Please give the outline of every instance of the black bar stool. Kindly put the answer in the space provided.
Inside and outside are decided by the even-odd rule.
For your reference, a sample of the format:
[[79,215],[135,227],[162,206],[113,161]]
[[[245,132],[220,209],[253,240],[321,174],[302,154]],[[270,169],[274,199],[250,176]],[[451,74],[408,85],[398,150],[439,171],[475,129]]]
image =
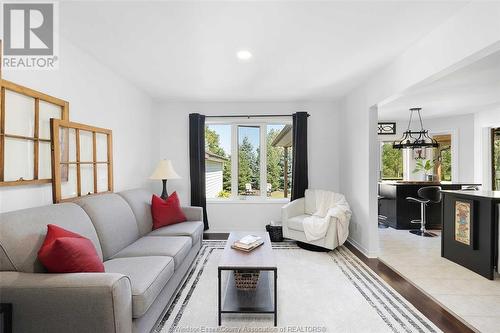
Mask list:
[[411,233],[421,236],[428,237],[434,237],[438,235],[427,231],[425,227],[426,225],[426,206],[431,203],[440,203],[442,198],[441,187],[437,186],[430,186],[426,187],[422,187],[417,191],[419,198],[407,197],[406,200],[414,202],[421,204],[421,220],[412,220],[411,223],[420,223],[421,225],[420,230],[410,230],[410,234]]
[[387,221],[388,217],[384,215],[380,214],[381,200],[385,199],[385,197],[378,195],[378,212],[379,210],[378,217],[378,228],[383,229],[387,228],[389,227],[387,223]]

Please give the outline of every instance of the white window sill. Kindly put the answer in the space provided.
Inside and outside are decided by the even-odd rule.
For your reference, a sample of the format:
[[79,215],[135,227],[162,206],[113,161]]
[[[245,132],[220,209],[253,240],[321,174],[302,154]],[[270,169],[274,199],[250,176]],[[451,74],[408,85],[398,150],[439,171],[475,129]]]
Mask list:
[[207,199],[207,204],[282,204],[282,205],[290,202],[290,199],[268,199],[257,198],[253,199]]

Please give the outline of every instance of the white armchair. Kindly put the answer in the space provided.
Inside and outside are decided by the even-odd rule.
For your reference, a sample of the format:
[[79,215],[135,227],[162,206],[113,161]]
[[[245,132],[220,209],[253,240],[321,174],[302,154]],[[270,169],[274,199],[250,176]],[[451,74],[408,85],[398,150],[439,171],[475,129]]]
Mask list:
[[[339,220],[340,216],[335,213],[329,218],[329,225],[324,238],[319,239],[312,241],[307,240],[303,225],[304,219],[311,216],[318,211],[316,194],[318,190],[309,189],[305,191],[305,197],[294,200],[282,207],[282,219],[283,237],[310,244],[332,250],[343,243],[347,237],[348,231],[348,224],[351,214],[348,209],[347,225],[339,225]],[[347,205],[342,195],[336,195],[344,201],[344,206]],[[345,215],[343,217],[345,222]]]

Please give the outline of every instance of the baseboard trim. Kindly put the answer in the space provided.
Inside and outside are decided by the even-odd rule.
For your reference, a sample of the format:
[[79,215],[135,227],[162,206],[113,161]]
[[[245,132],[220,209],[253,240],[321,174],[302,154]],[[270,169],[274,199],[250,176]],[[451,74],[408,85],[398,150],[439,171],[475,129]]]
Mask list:
[[378,253],[369,251],[363,246],[355,240],[350,237],[348,237],[347,241],[365,256],[368,258],[376,258],[378,257]]

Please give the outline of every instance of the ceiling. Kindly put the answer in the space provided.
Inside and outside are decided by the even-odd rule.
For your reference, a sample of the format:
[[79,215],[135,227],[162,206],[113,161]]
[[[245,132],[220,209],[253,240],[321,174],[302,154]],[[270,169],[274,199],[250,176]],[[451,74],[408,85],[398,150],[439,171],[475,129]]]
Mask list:
[[385,120],[407,119],[409,114],[407,110],[411,107],[423,107],[422,116],[426,118],[446,117],[452,115],[469,114],[492,109],[500,106],[500,51],[482,59],[470,65],[460,69],[438,80],[424,86],[413,89],[403,96],[392,102],[379,108],[379,118]]
[[[359,84],[420,38],[424,36],[464,6],[467,2],[449,1],[438,2],[430,1],[369,1],[363,2],[317,1],[232,1],[222,2],[208,1],[72,2],[60,2],[60,29],[64,37],[87,52],[156,99],[165,100],[266,101],[298,100],[311,99],[328,100],[341,96]],[[241,62],[234,56],[240,49],[248,49],[254,57],[248,62]]]

